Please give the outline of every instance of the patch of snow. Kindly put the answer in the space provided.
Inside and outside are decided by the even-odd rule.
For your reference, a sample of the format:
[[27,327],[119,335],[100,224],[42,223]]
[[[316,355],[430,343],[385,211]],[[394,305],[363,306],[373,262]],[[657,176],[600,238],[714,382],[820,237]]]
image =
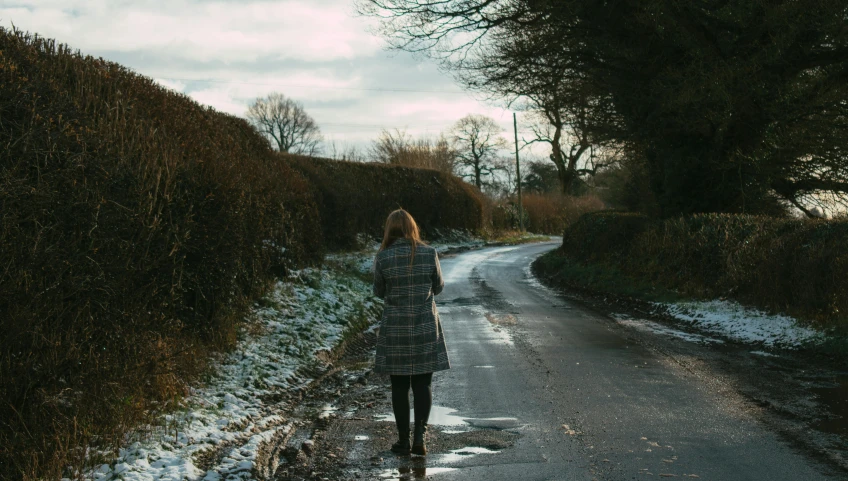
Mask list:
[[762,351],[750,351],[751,354],[753,354],[765,357],[780,357],[776,355],[768,352]]
[[710,301],[695,301],[671,303],[655,303],[675,318],[707,332],[723,336],[738,341],[761,344],[767,347],[777,347],[791,349],[797,349],[803,345],[821,343],[827,335],[820,331],[802,326],[793,317],[768,314],[756,309],[743,306],[735,301],[725,300],[712,300]]
[[677,338],[690,342],[698,343],[702,344],[723,343],[722,340],[682,331],[674,329],[653,321],[642,319],[635,319],[623,314],[613,314],[613,318],[621,325],[633,328],[641,331],[654,333]]
[[[108,481],[120,479],[127,481],[253,479],[256,460],[261,447],[277,435],[287,433],[291,427],[277,412],[286,407],[279,404],[267,405],[262,399],[271,394],[298,389],[312,381],[297,375],[299,368],[317,363],[316,353],[332,349],[342,338],[351,320],[375,319],[380,301],[371,295],[371,286],[354,275],[323,269],[305,269],[292,272],[288,280],[279,282],[252,310],[245,324],[245,338],[234,351],[221,358],[211,370],[211,378],[204,386],[194,389],[177,412],[162,416],[160,425],[149,427],[146,433],[120,450],[117,459],[90,472],[87,477],[93,481]],[[203,471],[197,465],[197,454],[216,450],[221,460],[211,470]],[[320,290],[305,284],[320,285]]]

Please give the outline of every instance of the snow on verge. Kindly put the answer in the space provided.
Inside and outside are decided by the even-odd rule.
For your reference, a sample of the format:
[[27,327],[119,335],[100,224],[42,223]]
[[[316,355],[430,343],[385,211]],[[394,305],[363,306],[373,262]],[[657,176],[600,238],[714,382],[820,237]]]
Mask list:
[[[212,371],[212,378],[202,387],[195,389],[178,412],[164,416],[160,426],[152,427],[143,438],[120,450],[119,456],[112,463],[102,465],[88,476],[92,481],[205,480],[252,479],[260,447],[275,437],[287,433],[290,427],[279,414],[287,406],[263,401],[276,393],[299,389],[311,380],[297,377],[297,369],[317,363],[315,353],[333,348],[343,337],[351,322],[358,322],[365,318],[374,321],[378,302],[371,294],[371,286],[354,276],[338,271],[307,269],[293,273],[285,282],[278,282],[274,289],[254,307],[246,322],[246,337],[233,352],[223,357]],[[216,463],[207,471],[198,467],[203,454],[215,452]]]
[[820,343],[826,339],[826,333],[802,326],[793,318],[788,316],[768,314],[756,309],[743,306],[735,301],[725,300],[712,300],[710,301],[694,301],[671,303],[655,303],[672,316],[701,330],[739,341],[762,344],[767,347],[776,347],[790,349],[796,349],[804,345]]
[[635,319],[625,314],[616,313],[611,316],[621,325],[642,331],[678,338],[690,342],[705,344],[723,343],[722,340],[698,334],[686,332],[671,328],[656,322],[644,319]]

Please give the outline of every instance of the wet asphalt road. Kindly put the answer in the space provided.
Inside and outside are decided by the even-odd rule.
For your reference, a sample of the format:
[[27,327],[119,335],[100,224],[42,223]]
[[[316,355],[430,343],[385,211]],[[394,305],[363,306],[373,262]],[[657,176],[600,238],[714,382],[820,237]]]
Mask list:
[[530,262],[539,255],[556,247],[555,242],[469,252],[441,261],[447,287],[437,299],[453,369],[434,375],[434,404],[441,407],[430,420],[432,424],[443,423],[438,416],[448,409],[475,428],[502,428],[521,434],[514,446],[493,454],[466,456],[449,464],[454,470],[440,472],[434,479],[454,480],[618,480],[671,478],[721,480],[801,480],[839,479],[825,474],[825,468],[786,444],[757,420],[756,409],[728,387],[677,365],[674,361],[631,340],[610,320],[566,300],[536,282],[529,273]]

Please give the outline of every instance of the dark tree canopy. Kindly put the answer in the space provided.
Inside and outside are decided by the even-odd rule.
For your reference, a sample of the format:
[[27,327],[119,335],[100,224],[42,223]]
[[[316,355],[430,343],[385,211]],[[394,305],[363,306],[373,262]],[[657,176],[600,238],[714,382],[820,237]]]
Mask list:
[[838,200],[848,192],[848,162],[845,150],[848,138],[848,31],[845,27],[847,0],[694,0],[682,2],[674,0],[360,0],[361,12],[382,17],[382,32],[396,48],[421,51],[437,57],[467,85],[500,98],[565,98],[567,111],[585,109],[589,136],[629,147],[631,157],[644,164],[662,215],[709,211],[777,213],[787,201],[808,213],[812,204],[828,195]]
[[556,165],[546,162],[535,161],[527,163],[523,169],[526,169],[526,173],[522,177],[522,188],[526,193],[547,194],[558,192],[560,188],[558,180]]

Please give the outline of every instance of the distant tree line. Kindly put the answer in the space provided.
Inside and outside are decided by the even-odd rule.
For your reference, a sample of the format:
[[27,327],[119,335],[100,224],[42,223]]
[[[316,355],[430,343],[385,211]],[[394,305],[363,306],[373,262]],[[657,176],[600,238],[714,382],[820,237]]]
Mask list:
[[493,118],[472,113],[457,121],[452,127],[435,138],[414,138],[403,129],[383,129],[367,151],[331,142],[325,144],[317,123],[305,110],[302,104],[279,93],[272,93],[265,97],[258,98],[249,106],[246,116],[257,129],[266,136],[275,148],[282,152],[312,156],[326,155],[334,159],[352,161],[372,161],[390,164],[431,169],[454,175],[466,180],[480,189],[496,194],[509,194],[515,189],[514,168],[509,159],[502,158],[501,151],[507,147],[505,138],[501,136],[503,130]]
[[[611,160],[625,162],[629,178],[643,181],[658,214],[666,216],[697,212],[783,213],[791,205],[812,216],[812,206],[826,198],[844,205],[848,189],[848,81],[848,30],[845,26],[848,3],[843,0],[811,0],[803,2],[752,0],[612,0],[359,0],[360,12],[380,18],[382,33],[396,49],[426,53],[440,60],[464,85],[497,98],[523,104],[546,124],[535,140],[548,143],[564,191],[572,190],[582,177],[603,171]],[[612,150],[618,154],[605,160],[598,154]]]

